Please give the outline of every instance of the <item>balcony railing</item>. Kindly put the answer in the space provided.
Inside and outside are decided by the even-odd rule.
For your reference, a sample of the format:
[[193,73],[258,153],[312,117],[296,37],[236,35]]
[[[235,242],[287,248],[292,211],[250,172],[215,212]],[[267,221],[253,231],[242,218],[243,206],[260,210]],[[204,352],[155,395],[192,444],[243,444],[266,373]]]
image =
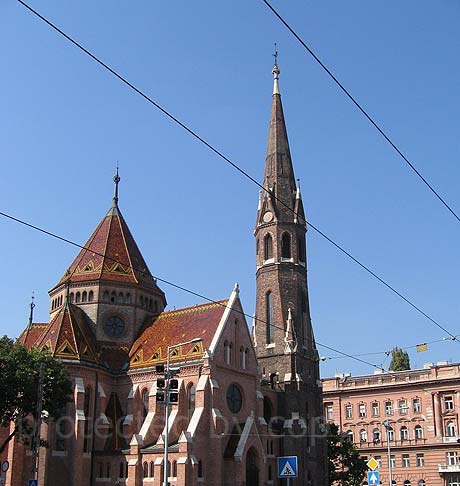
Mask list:
[[[422,445],[426,443],[427,439],[425,438],[421,438],[417,439],[395,440],[389,442],[391,447],[398,446],[409,446]],[[379,441],[361,441],[354,444],[360,448],[378,448],[387,447],[387,440],[381,440]]]
[[447,473],[460,472],[460,463],[454,465],[440,464],[438,465],[438,469],[439,473]]
[[453,443],[460,442],[460,437],[456,436],[444,436],[443,439],[443,443]]

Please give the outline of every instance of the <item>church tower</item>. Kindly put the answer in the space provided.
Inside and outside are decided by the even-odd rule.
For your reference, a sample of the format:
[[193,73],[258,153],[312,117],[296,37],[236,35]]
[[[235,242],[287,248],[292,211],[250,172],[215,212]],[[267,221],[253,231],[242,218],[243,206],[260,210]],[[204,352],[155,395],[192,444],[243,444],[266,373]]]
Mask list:
[[112,205],[72,263],[56,286],[50,292],[50,321],[60,314],[65,305],[66,299],[85,313],[94,333],[96,341],[129,346],[133,343],[142,325],[149,319],[163,311],[166,305],[165,295],[157,285],[136,243],[118,206],[118,191],[120,179],[118,169],[114,179],[115,187]]
[[260,194],[255,231],[256,245],[256,307],[253,334],[258,361],[265,381],[278,391],[277,415],[286,418],[283,429],[286,433],[281,442],[281,455],[297,455],[299,460],[299,478],[293,480],[292,485],[325,485],[323,443],[318,437],[321,412],[321,384],[319,380],[319,358],[315,343],[310,314],[307,281],[306,236],[306,223],[299,183],[295,179],[279,88],[279,68],[276,62],[273,70],[274,84],[271,114],[263,185],[264,189]]

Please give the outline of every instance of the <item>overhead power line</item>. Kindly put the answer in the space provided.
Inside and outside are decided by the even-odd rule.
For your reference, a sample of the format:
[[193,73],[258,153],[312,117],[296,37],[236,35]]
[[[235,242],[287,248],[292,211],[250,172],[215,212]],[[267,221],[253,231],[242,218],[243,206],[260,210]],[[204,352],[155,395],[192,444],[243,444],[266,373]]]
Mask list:
[[332,72],[288,23],[267,0],[261,0],[272,12],[303,47],[321,67],[364,116],[384,138],[396,152],[426,186],[445,207],[456,219],[460,223],[460,218],[452,208],[433,186],[428,181],[408,158],[404,154],[374,119],[362,106],[357,100],[345,87]]
[[285,207],[330,243],[396,295],[433,324],[449,335],[452,339],[456,339],[455,335],[406,297],[368,267],[323,232],[309,221],[307,222],[304,217],[291,208],[269,191],[269,189],[262,185],[249,174],[203,138],[196,132],[173,115],[163,107],[117,72],[84,47],[46,18],[27,4],[22,0],[16,0],[37,17],[91,58],[127,86],[134,91],[191,135],[203,144],[223,160],[256,185],[262,190],[270,194],[277,202]]
[[[119,261],[109,256],[96,251],[86,246],[77,243],[69,239],[13,216],[7,213],[0,211],[0,216],[56,239],[73,246],[81,250],[90,251],[92,254],[100,256],[115,263],[120,263]],[[227,308],[227,306],[221,302],[217,301],[197,292],[158,276],[151,276],[158,281],[199,298],[211,303]],[[349,358],[377,369],[385,370],[377,365],[325,344],[320,343],[317,341],[303,337],[303,343],[316,344],[329,350],[338,353],[343,356]],[[250,319],[253,319],[262,324],[268,324],[265,320],[260,319],[234,308],[234,311]],[[145,273],[145,269],[136,268],[130,264],[122,264],[136,272]],[[271,324],[273,328],[281,330],[285,333],[285,328],[279,325]],[[68,279],[73,275],[71,274]]]

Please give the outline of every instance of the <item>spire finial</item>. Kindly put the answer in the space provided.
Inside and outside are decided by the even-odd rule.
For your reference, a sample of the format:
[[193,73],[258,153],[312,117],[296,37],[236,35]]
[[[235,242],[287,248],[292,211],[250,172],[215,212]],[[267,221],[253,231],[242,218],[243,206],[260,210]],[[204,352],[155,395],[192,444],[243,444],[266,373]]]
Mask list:
[[30,307],[29,322],[29,328],[31,327],[33,320],[33,311],[35,307],[34,298],[34,292],[32,292]]
[[121,179],[120,180],[119,173],[119,169],[118,162],[117,160],[116,170],[116,174],[113,179],[115,184],[115,188],[113,200],[113,205],[115,208],[118,204],[118,186]]
[[278,83],[279,78],[280,70],[278,66],[278,56],[277,45],[278,44],[274,43],[275,52],[274,52],[273,56],[275,60],[274,65],[272,71],[274,78],[274,83],[273,94],[280,94],[279,89],[279,81]]

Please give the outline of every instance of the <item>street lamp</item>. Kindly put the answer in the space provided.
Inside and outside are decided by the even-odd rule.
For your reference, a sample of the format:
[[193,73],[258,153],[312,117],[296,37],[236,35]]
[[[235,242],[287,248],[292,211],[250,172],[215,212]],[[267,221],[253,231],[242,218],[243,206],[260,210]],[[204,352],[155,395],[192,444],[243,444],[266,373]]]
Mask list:
[[165,422],[164,445],[164,464],[163,470],[164,478],[163,485],[168,486],[168,454],[169,424],[169,408],[170,402],[169,389],[170,373],[169,369],[170,363],[170,351],[175,348],[189,344],[200,342],[203,338],[194,338],[194,339],[184,342],[173,345],[167,347],[167,358],[165,374]]
[[387,444],[388,459],[389,477],[389,486],[393,486],[392,475],[391,455],[390,442],[390,430],[392,430],[390,423],[388,419],[382,422],[386,430]]

